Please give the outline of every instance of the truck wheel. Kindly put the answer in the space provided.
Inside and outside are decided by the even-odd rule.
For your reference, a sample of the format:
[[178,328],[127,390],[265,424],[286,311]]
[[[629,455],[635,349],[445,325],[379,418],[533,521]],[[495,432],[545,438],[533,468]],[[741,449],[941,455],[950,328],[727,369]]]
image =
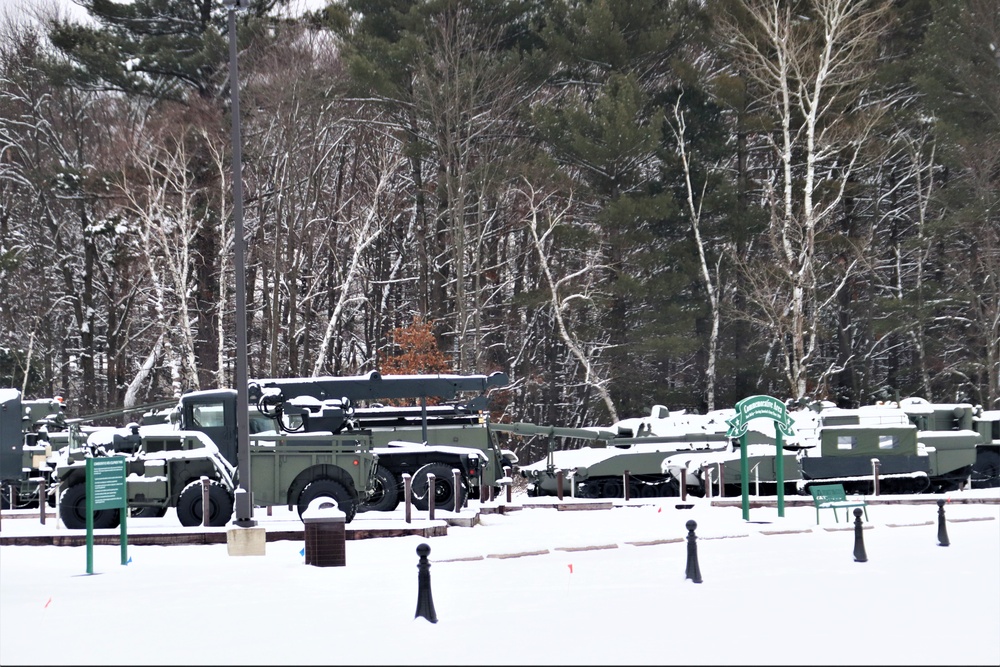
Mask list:
[[1000,453],[994,451],[982,450],[978,452],[974,468],[972,472],[972,488],[994,488],[1000,486]]
[[[203,525],[202,484],[201,480],[194,480],[184,487],[178,499],[176,508],[178,519],[183,526],[189,527]],[[233,511],[233,498],[222,484],[212,479],[209,485],[209,526],[224,526],[230,521]]]
[[430,463],[421,467],[415,472],[412,483],[413,499],[413,504],[419,511],[427,511],[429,507],[428,486],[428,474],[435,474],[435,496],[434,500],[436,509],[453,511],[456,491],[459,495],[458,500],[460,507],[465,503],[466,491],[464,485],[460,483],[458,489],[455,488],[451,465],[440,463]]
[[298,502],[298,511],[300,518],[312,501],[318,498],[327,498],[337,503],[338,507],[345,515],[345,523],[351,522],[355,516],[358,508],[356,503],[347,490],[340,482],[328,479],[321,479],[309,483],[300,495]]
[[130,518],[159,518],[165,516],[167,509],[166,507],[160,507],[146,506],[144,507],[134,507],[130,508]]
[[394,474],[379,464],[376,470],[374,492],[370,499],[359,506],[358,512],[377,511],[392,511],[398,506],[399,502],[398,482]]
[[[64,524],[70,529],[83,529],[87,528],[86,503],[86,483],[78,483],[67,488],[62,492],[59,502],[59,513]],[[93,528],[115,528],[120,524],[119,509],[107,509],[94,511]]]

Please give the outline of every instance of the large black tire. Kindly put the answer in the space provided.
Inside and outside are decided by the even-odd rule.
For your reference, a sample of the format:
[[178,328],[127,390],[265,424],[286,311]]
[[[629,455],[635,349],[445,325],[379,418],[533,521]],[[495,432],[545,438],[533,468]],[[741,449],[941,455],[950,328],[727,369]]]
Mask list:
[[601,483],[598,481],[587,481],[579,484],[576,489],[576,497],[588,499],[593,499],[601,497]]
[[146,506],[144,507],[134,507],[130,508],[130,518],[159,518],[165,516],[167,509],[166,507],[160,507]]
[[464,485],[460,482],[456,490],[452,470],[452,466],[442,463],[429,463],[418,469],[413,476],[412,487],[413,504],[420,512],[429,510],[428,475],[435,474],[435,492],[434,501],[436,510],[453,511],[457,492],[459,507],[464,505],[467,492]]
[[[59,502],[59,509],[60,517],[67,528],[72,529],[83,529],[87,528],[86,503],[86,483],[80,482],[63,490]],[[107,509],[94,511],[93,528],[113,528],[118,527],[120,520],[119,509]]]
[[345,523],[350,523],[354,518],[358,510],[358,504],[341,482],[329,479],[321,479],[312,482],[307,485],[300,495],[297,506],[300,519],[312,501],[318,498],[327,498],[335,501],[338,507],[345,515]]
[[1000,486],[1000,453],[988,450],[982,450],[977,452],[977,456],[971,476],[972,482],[972,488],[994,488]]
[[[194,480],[184,487],[178,499],[176,510],[179,521],[184,526],[189,527],[202,525],[203,521],[202,484],[201,480]],[[227,488],[217,481],[211,479],[209,487],[209,509],[208,513],[210,526],[224,526],[232,519],[234,501]]]
[[392,511],[399,505],[399,496],[398,481],[393,473],[379,464],[376,470],[374,492],[370,499],[359,506],[358,512],[379,511]]

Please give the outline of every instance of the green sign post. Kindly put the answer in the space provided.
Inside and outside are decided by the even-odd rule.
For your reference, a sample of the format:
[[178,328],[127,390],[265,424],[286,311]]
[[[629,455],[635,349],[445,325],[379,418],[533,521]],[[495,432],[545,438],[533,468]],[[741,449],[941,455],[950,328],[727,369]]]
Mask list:
[[747,450],[747,433],[749,421],[759,418],[768,418],[773,420],[775,428],[777,452],[775,462],[775,469],[777,489],[777,504],[779,517],[784,517],[784,488],[783,435],[789,436],[793,435],[792,424],[785,405],[781,400],[765,395],[756,395],[743,399],[735,404],[737,416],[726,422],[729,426],[727,437],[739,437],[741,446],[741,483],[743,520],[749,520],[749,470]]
[[120,531],[121,561],[122,565],[127,564],[127,509],[126,460],[124,456],[95,458],[86,460],[86,488],[87,574],[93,574],[93,546],[94,512],[100,510],[119,509],[120,517]]

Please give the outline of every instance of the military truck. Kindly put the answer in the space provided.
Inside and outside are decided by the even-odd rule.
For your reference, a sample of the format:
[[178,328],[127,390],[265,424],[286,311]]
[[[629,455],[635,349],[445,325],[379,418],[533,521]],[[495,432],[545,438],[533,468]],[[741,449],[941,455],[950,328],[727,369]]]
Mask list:
[[[336,433],[360,429],[371,432],[379,462],[374,493],[360,511],[389,511],[397,506],[403,494],[403,474],[410,474],[414,506],[424,511],[430,505],[427,494],[429,474],[435,476],[435,506],[441,508],[464,504],[466,498],[481,493],[482,485],[495,486],[504,475],[504,467],[516,465],[517,457],[511,452],[500,449],[489,422],[488,404],[490,392],[507,386],[510,380],[506,374],[498,372],[487,375],[426,374],[422,375],[384,375],[373,371],[365,375],[338,377],[260,379],[249,382],[249,398],[263,418],[270,418],[279,430],[289,432],[327,430]],[[384,405],[382,401],[410,401],[409,405]],[[427,405],[429,400],[453,401],[443,405]],[[455,485],[452,470],[459,470],[459,485]]]
[[39,499],[38,488],[48,482],[52,469],[50,463],[53,453],[68,443],[71,433],[80,441],[79,428],[67,421],[65,414],[65,404],[61,397],[30,400],[23,399],[18,389],[0,388],[0,500],[4,509],[37,507]]
[[[203,504],[203,479],[208,481],[208,525],[224,526],[232,517],[238,478],[236,466],[227,459],[209,436],[197,430],[178,430],[170,424],[143,426],[132,424],[125,428],[104,430],[91,434],[83,448],[66,447],[53,475],[61,519],[68,528],[84,528],[86,524],[86,459],[99,456],[126,455],[127,502],[132,517],[163,516],[169,508],[175,508],[179,522],[185,526],[202,525],[205,511]],[[318,433],[301,435],[263,433],[250,436],[251,495],[258,505],[286,505],[297,508],[300,516],[315,498],[331,498],[345,514],[347,523],[353,520],[359,506],[371,494],[377,462],[368,434],[335,435]],[[119,509],[95,511],[94,524],[96,528],[116,527],[120,521]]]

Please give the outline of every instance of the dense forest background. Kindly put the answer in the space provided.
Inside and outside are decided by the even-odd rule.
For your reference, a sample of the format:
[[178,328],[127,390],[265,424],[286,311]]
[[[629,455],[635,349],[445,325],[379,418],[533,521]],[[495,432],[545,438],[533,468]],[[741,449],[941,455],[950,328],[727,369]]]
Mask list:
[[[495,401],[497,419],[579,426],[646,414],[654,403],[700,411],[730,406],[750,394],[829,399],[847,407],[908,395],[1000,408],[1000,17],[994,0],[336,0],[318,11],[290,17],[283,0],[252,0],[237,19],[246,242],[250,378],[403,372],[508,373],[514,384]],[[93,19],[78,25],[52,12],[41,20],[0,23],[0,382],[33,397],[63,395],[76,415],[170,398],[191,390],[232,385],[235,355],[233,182],[227,9],[220,0],[75,0]]]

